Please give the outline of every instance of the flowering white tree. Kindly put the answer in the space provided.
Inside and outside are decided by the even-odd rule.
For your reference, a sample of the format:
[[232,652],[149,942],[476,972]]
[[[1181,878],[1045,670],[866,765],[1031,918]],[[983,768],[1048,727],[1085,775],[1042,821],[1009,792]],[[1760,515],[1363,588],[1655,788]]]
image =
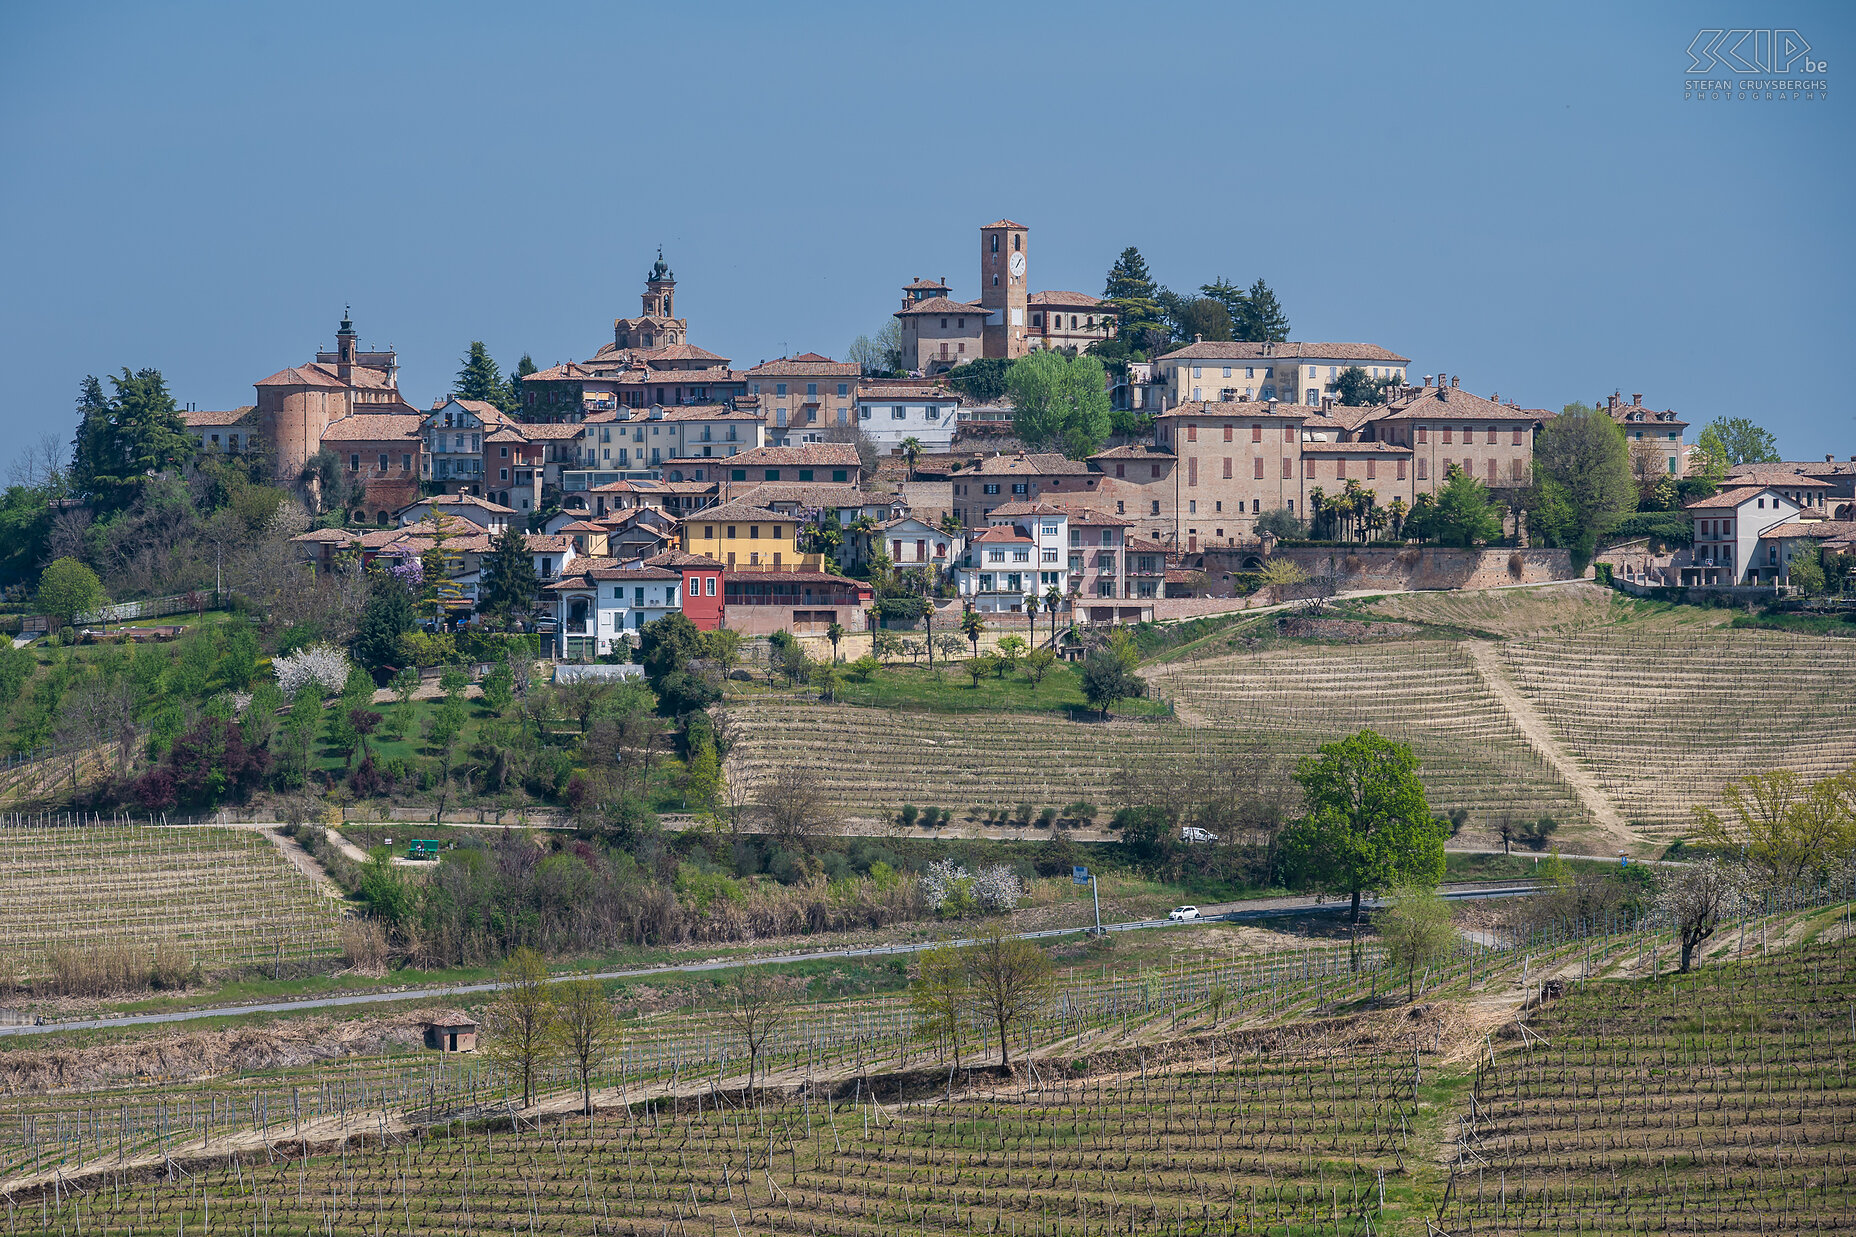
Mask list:
[[1738,912],[1749,897],[1750,883],[1747,870],[1711,857],[1682,868],[1663,878],[1656,902],[1657,909],[1667,915],[1677,932],[1681,947],[1680,972],[1690,971],[1694,948],[1714,934],[1721,920]]
[[1014,870],[1006,865],[995,865],[981,869],[977,876],[949,859],[932,862],[920,879],[923,896],[928,905],[938,910],[959,913],[976,906],[985,911],[1004,911],[1014,909],[1025,890]]
[[323,695],[339,695],[347,683],[351,667],[346,655],[338,648],[325,643],[308,647],[275,659],[273,665],[281,689],[286,696],[294,697],[298,690],[312,683],[319,685]]
[[1016,873],[1011,867],[1001,864],[983,868],[974,879],[972,893],[982,908],[988,911],[1008,911],[1014,909],[1024,892],[1024,887]]

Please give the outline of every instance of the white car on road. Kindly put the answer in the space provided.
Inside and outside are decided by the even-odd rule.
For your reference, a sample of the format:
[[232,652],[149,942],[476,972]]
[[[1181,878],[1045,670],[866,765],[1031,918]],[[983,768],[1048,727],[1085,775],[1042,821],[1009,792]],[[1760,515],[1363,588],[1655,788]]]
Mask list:
[[1215,843],[1219,840],[1218,836],[1202,828],[1188,826],[1181,829],[1181,843]]
[[1175,908],[1169,912],[1169,920],[1182,922],[1200,919],[1199,909],[1194,905],[1184,905]]

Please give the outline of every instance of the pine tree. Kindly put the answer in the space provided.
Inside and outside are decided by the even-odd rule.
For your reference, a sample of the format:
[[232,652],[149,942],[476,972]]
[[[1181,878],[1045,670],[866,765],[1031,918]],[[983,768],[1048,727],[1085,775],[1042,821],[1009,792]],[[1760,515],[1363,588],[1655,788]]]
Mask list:
[[500,408],[507,402],[509,389],[483,341],[472,341],[457,376],[455,393],[458,398],[487,402]]
[[1156,285],[1138,248],[1131,246],[1123,250],[1112,266],[1108,275],[1103,296],[1106,300],[1143,299],[1152,300],[1156,292]]
[[506,400],[501,406],[504,411],[516,416],[524,404],[524,393],[523,378],[539,371],[530,354],[524,353],[510,375]]
[[73,471],[78,492],[102,508],[111,509],[127,505],[134,490],[147,475],[182,466],[193,456],[195,445],[159,370],[145,369],[133,373],[125,368],[120,375],[111,377],[114,395],[106,401],[95,377],[85,379],[78,402],[80,423],[74,443]]
[[490,556],[482,563],[486,589],[483,609],[499,617],[505,625],[518,616],[526,615],[532,609],[539,585],[533,561],[522,534],[512,524],[506,526],[493,542]]
[[1244,296],[1242,316],[1234,314],[1234,334],[1240,339],[1256,342],[1270,341],[1283,342],[1289,338],[1289,323],[1275,295],[1262,278],[1258,278]]

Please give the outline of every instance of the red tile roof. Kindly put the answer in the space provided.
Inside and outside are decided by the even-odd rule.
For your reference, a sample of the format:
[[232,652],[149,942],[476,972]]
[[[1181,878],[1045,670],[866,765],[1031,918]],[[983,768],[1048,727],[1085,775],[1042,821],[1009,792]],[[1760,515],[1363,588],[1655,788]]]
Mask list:
[[810,443],[789,447],[765,446],[755,448],[717,462],[737,468],[744,467],[858,467],[860,463],[857,447],[850,443]]
[[1408,364],[1408,358],[1377,345],[1355,342],[1309,342],[1203,341],[1185,346],[1163,355],[1160,360],[1221,359],[1242,360],[1341,360]]
[[1016,222],[1009,219],[1002,219],[990,224],[984,226],[985,229],[1001,228],[1010,228],[1022,230],[1028,230],[1025,225]]
[[933,315],[987,315],[989,311],[978,305],[956,301],[945,297],[933,297],[914,302],[897,312],[892,316]]
[[287,368],[256,382],[253,386],[304,386],[337,389],[345,389],[344,384],[314,365]]
[[1073,291],[1050,290],[1031,293],[1027,302],[1034,307],[1058,307],[1084,309],[1115,313],[1114,307],[1091,295]]
[[362,413],[343,418],[331,423],[323,433],[323,442],[376,442],[418,437],[425,416],[421,413]]
[[757,378],[787,376],[855,377],[861,373],[860,367],[854,362],[839,362],[815,353],[806,353],[798,356],[765,361],[744,371],[749,376]]
[[219,427],[238,424],[255,412],[255,404],[227,410],[183,410],[180,414],[183,420],[190,428]]

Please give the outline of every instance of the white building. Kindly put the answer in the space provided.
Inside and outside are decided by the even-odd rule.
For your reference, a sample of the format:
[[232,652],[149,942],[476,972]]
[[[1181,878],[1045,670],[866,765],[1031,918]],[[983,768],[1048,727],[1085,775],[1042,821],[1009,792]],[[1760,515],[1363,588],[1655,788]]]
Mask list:
[[857,388],[856,403],[858,422],[866,436],[883,452],[899,450],[906,439],[915,438],[926,451],[940,453],[950,449],[959,418],[959,396],[955,392],[929,384],[891,384],[863,384]]
[[1693,524],[1693,536],[1687,563],[1677,562],[1681,584],[1754,584],[1775,580],[1785,574],[1790,552],[1782,555],[1777,540],[1760,552],[1760,538],[1768,531],[1797,517],[1802,505],[1766,486],[1736,487],[1686,505]]
[[430,495],[395,512],[395,523],[402,528],[417,524],[436,513],[466,520],[493,535],[502,532],[515,512],[511,508],[471,495]]
[[957,595],[971,601],[974,609],[982,613],[1024,612],[1040,594],[1034,557],[1035,544],[1030,536],[1008,525],[987,528],[971,538],[956,574]]
[[665,567],[597,568],[547,585],[545,590],[556,599],[558,626],[558,656],[568,659],[592,658],[629,647],[643,625],[681,610],[682,573]]
[[964,548],[964,537],[950,534],[913,516],[905,516],[882,522],[871,539],[883,547],[896,569],[927,568],[939,573],[949,570],[958,560]]

